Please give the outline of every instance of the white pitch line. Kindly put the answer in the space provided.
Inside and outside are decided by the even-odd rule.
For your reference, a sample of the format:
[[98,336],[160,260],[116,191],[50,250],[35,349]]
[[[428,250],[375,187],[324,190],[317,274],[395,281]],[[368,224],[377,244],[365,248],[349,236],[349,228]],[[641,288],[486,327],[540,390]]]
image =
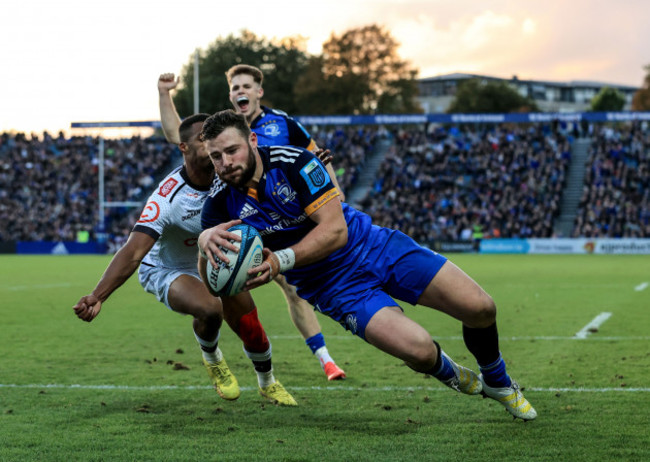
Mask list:
[[[499,341],[547,341],[570,340],[575,340],[579,338],[575,336],[515,336],[511,337],[500,337]],[[596,337],[586,337],[590,340],[609,341],[627,341],[625,340],[636,341],[640,340],[645,341],[650,340],[650,336],[598,336]],[[304,338],[299,335],[272,335],[268,337],[272,340],[301,340]],[[356,338],[355,336],[351,335],[342,336],[340,335],[327,335],[327,339],[346,340],[352,340]],[[459,340],[457,341],[463,340],[463,336],[435,336],[435,340]]]
[[[171,391],[212,390],[213,386],[139,386],[117,385],[98,385],[64,384],[0,384],[0,388],[27,389],[53,389],[76,390],[104,390],[127,391]],[[392,386],[378,387],[327,386],[319,386],[299,387],[288,387],[293,391],[337,391],[402,392],[417,391],[448,392],[448,387],[396,387]],[[545,392],[565,392],[588,393],[633,392],[650,393],[650,388],[644,387],[619,387],[592,388],[578,387],[574,388],[536,387],[526,387],[526,391]],[[256,391],[257,387],[240,387],[242,391]]]
[[0,287],[0,290],[15,291],[38,289],[63,288],[68,288],[74,285],[68,282],[66,283],[53,283],[47,284],[27,285],[23,285],[6,287]]
[[635,291],[642,291],[646,289],[649,285],[649,283],[648,282],[644,282],[635,287]]
[[589,323],[584,327],[577,333],[573,336],[577,339],[583,339],[587,338],[590,333],[595,330],[596,331],[605,321],[611,317],[612,313],[607,312],[603,312],[598,315]]

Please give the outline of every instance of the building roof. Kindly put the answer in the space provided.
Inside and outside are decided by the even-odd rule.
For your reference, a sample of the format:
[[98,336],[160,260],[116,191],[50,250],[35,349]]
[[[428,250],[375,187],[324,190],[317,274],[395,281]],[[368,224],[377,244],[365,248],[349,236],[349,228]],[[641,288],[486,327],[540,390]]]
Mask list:
[[516,75],[510,78],[505,78],[485,75],[464,73],[452,73],[437,76],[417,79],[420,82],[430,82],[456,80],[465,80],[475,78],[506,81],[510,82],[517,81],[521,83],[540,84],[559,87],[570,87],[595,88],[599,89],[603,87],[607,87],[630,91],[639,89],[639,87],[619,84],[584,80],[574,80],[562,82],[542,80],[518,79]]

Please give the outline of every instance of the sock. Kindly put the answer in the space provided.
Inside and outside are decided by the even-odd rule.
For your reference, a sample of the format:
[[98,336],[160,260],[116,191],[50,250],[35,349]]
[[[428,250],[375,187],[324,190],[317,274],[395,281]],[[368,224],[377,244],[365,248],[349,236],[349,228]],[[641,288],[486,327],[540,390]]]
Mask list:
[[463,335],[465,343],[468,349],[475,357],[479,366],[480,371],[486,384],[491,387],[507,387],[511,385],[511,380],[506,371],[506,366],[501,356],[498,343],[498,332],[496,322],[485,328],[470,328],[463,325]]
[[463,325],[463,336],[465,344],[468,349],[476,359],[479,366],[486,366],[493,363],[499,359],[500,355],[498,340],[498,333],[496,323],[484,328],[471,328]]
[[244,346],[244,351],[246,355],[252,362],[256,372],[259,386],[263,388],[275,383],[275,379],[273,374],[272,361],[272,350],[270,344],[267,351],[260,353],[248,351]]
[[252,311],[242,316],[239,320],[237,333],[243,342],[245,351],[254,352],[262,352],[270,351],[270,343],[262,326],[259,320],[256,307]]
[[329,353],[327,349],[328,348],[324,346],[315,351],[314,354],[318,359],[322,368],[329,362],[334,362]]
[[312,336],[308,338],[305,342],[312,352],[313,353],[315,354],[317,350],[321,348],[326,346],[325,341],[323,335],[319,331],[319,333]]
[[435,343],[438,351],[437,355],[437,359],[436,363],[431,370],[425,373],[433,376],[441,381],[446,381],[452,379],[455,375],[451,362],[445,357],[441,353],[442,351],[440,345],[434,340],[433,342]]
[[513,383],[506,371],[506,366],[501,354],[499,357],[494,363],[483,366],[479,365],[479,369],[483,377],[483,379],[488,386],[497,388],[508,387]]
[[218,347],[218,343],[220,335],[220,333],[218,333],[216,338],[212,341],[208,341],[198,336],[195,331],[194,335],[201,349],[203,357],[207,362],[211,363],[215,363],[220,361],[223,359],[223,355],[221,351]]
[[319,331],[319,333],[315,335],[308,338],[305,342],[312,352],[318,359],[322,367],[322,369],[327,362],[334,362],[327,349],[323,335]]

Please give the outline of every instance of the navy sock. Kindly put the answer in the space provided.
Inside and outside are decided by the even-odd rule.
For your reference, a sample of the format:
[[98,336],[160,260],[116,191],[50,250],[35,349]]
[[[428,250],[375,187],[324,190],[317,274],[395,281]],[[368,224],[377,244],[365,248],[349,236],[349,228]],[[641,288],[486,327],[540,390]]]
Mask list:
[[483,377],[483,379],[488,386],[497,388],[508,387],[512,384],[512,380],[507,373],[506,369],[506,365],[501,355],[499,355],[499,358],[493,363],[483,366],[479,365],[479,369]]
[[428,374],[433,376],[439,380],[446,381],[452,379],[455,375],[451,362],[447,358],[441,354],[442,351],[439,344],[434,341],[436,345],[438,352],[437,358],[437,362]]
[[317,334],[308,338],[305,342],[312,352],[313,353],[314,353],[320,348],[325,346],[325,341],[323,336],[321,332]]

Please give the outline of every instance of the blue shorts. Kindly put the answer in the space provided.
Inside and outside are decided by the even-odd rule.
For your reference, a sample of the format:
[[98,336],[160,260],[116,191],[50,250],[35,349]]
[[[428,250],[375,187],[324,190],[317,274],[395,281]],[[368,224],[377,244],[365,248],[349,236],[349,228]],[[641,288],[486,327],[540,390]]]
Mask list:
[[368,241],[370,247],[367,251],[367,257],[359,264],[352,265],[350,270],[341,269],[339,276],[315,295],[310,301],[317,310],[338,322],[349,331],[365,340],[365,330],[368,323],[375,313],[387,306],[400,306],[393,298],[415,305],[428,285],[446,261],[446,257],[422,247],[402,232],[395,230],[373,226]]

